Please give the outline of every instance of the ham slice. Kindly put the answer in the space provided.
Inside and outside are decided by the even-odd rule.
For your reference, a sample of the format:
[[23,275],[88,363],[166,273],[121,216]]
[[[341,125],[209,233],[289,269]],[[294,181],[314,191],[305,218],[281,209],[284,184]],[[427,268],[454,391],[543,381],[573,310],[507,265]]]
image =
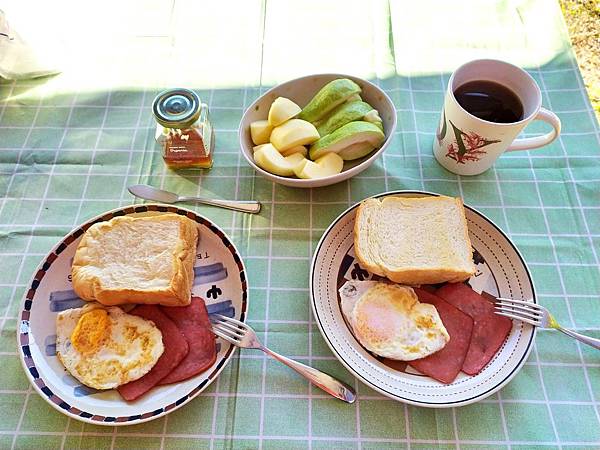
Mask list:
[[406,361],[403,361],[386,358],[382,358],[381,361],[387,366],[395,370],[403,372],[406,370],[407,365],[408,365]]
[[163,353],[154,366],[147,374],[138,379],[118,387],[119,394],[127,401],[132,401],[137,399],[155,386],[175,368],[184,359],[188,352],[188,344],[184,336],[173,321],[162,312],[159,306],[155,305],[139,305],[129,313],[152,321],[162,333],[164,349]]
[[448,283],[436,291],[436,295],[471,317],[474,323],[470,345],[461,370],[470,375],[477,375],[489,363],[502,345],[512,328],[512,321],[508,318],[494,314],[494,305],[489,301],[474,291],[468,286],[462,283]]
[[183,307],[161,307],[161,309],[176,325],[182,333],[188,343],[189,351],[184,359],[164,378],[160,382],[161,385],[174,383],[185,380],[202,372],[212,366],[216,359],[216,347],[215,336],[213,332],[204,300],[198,297],[192,297],[190,305]]
[[444,348],[433,354],[423,358],[408,362],[411,366],[420,372],[446,384],[452,383],[461,370],[470,346],[473,326],[473,319],[439,297],[423,289],[413,288],[420,302],[427,303],[434,305],[450,337],[449,341]]

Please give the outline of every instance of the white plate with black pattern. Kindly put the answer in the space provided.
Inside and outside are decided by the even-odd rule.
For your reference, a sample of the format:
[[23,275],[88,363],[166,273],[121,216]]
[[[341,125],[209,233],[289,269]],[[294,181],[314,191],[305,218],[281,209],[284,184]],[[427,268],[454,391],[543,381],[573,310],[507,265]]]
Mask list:
[[17,334],[19,354],[26,374],[35,389],[55,409],[75,419],[100,425],[132,425],[158,418],[182,406],[208,387],[215,379],[232,357],[235,347],[217,338],[217,357],[215,363],[205,371],[187,380],[175,384],[156,387],[136,401],[128,402],[122,399],[116,390],[99,391],[84,386],[68,373],[56,356],[56,316],[58,312],[82,306],[84,302],[72,290],[70,278],[72,259],[82,235],[92,224],[125,215],[134,216],[173,213],[185,216],[196,222],[200,236],[194,268],[195,277],[192,294],[205,300],[209,314],[220,313],[245,322],[248,305],[248,288],[245,266],[235,246],[221,229],[207,219],[190,210],[166,205],[144,204],[115,209],[95,218],[76,228],[57,244],[39,266],[30,283],[21,307],[19,327]]
[[[453,382],[446,385],[420,373],[404,363],[385,361],[364,349],[352,334],[342,315],[338,290],[346,281],[354,279],[363,280],[372,278],[371,274],[359,265],[354,255],[353,231],[357,204],[344,211],[326,230],[318,245],[312,262],[310,280],[311,303],[316,321],[325,340],[334,354],[347,369],[368,386],[391,398],[418,406],[439,408],[466,405],[482,399],[499,390],[513,378],[525,362],[531,349],[535,335],[535,327],[513,320],[513,327],[506,341],[488,365],[478,375],[470,376],[461,372]],[[492,221],[476,210],[465,205],[469,234],[474,250],[474,260],[478,272],[467,282],[475,291],[492,295],[537,302],[531,276],[523,258],[513,243]],[[373,196],[378,199],[388,196],[422,197],[439,194],[416,191],[392,191]]]

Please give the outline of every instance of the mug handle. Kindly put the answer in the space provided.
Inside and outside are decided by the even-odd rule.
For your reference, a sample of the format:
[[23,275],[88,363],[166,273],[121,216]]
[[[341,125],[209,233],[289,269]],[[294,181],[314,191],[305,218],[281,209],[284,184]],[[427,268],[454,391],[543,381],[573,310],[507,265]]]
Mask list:
[[506,151],[525,150],[539,148],[552,142],[559,136],[561,129],[561,122],[557,115],[550,111],[544,108],[541,108],[533,120],[541,120],[550,124],[553,128],[553,130],[543,135],[529,138],[515,139],[512,144],[508,147]]

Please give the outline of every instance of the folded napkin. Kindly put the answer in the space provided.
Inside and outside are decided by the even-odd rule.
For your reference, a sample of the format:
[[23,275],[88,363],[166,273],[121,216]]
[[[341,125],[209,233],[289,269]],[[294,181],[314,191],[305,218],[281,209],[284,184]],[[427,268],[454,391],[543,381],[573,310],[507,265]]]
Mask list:
[[50,61],[50,55],[45,54],[41,54],[34,49],[11,28],[3,11],[0,10],[0,77],[7,79],[23,79],[40,77],[48,75],[55,74],[61,72]]

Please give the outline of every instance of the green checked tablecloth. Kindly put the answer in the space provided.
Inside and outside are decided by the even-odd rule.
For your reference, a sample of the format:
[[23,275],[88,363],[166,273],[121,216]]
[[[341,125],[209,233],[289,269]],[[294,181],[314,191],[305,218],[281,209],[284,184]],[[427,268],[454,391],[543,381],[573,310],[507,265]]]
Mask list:
[[[333,356],[321,337],[309,307],[308,281],[310,258],[323,231],[340,212],[367,196],[390,190],[415,188],[460,197],[492,219],[514,240],[530,267],[541,303],[551,309],[562,324],[600,338],[600,135],[556,2],[543,0],[471,1],[467,2],[326,0],[171,1],[38,4],[33,15],[27,2],[8,2],[6,12],[24,27],[39,28],[41,46],[51,37],[62,38],[63,73],[50,79],[0,83],[0,255],[0,448],[49,448],[244,448],[285,449],[466,448],[471,449],[600,448],[600,353],[556,333],[541,330],[529,358],[517,377],[498,393],[472,406],[441,410],[423,409],[389,400],[356,381]],[[92,426],[65,417],[50,407],[33,391],[21,369],[15,347],[18,308],[33,270],[52,246],[73,227],[102,212],[135,202],[125,187],[144,182],[188,195],[201,194],[227,199],[259,199],[264,211],[256,217],[208,207],[193,208],[221,226],[238,245],[248,269],[250,285],[249,321],[273,349],[336,375],[357,388],[360,397],[354,406],[335,401],[281,365],[254,351],[241,351],[212,386],[186,406],[165,417],[139,426],[117,428]],[[387,152],[368,170],[348,182],[315,190],[288,189],[257,176],[240,155],[236,130],[245,107],[272,85],[309,73],[334,71],[368,78],[386,90],[396,105],[399,125]],[[461,63],[479,57],[497,57],[525,67],[542,88],[544,106],[558,114],[564,124],[561,138],[543,149],[504,155],[493,169],[477,177],[459,177],[442,169],[432,156],[431,147],[449,73]],[[153,140],[152,98],[164,87],[193,87],[209,105],[216,132],[215,167],[209,171],[184,176],[166,170]],[[537,122],[526,129],[527,136],[547,130]]]

